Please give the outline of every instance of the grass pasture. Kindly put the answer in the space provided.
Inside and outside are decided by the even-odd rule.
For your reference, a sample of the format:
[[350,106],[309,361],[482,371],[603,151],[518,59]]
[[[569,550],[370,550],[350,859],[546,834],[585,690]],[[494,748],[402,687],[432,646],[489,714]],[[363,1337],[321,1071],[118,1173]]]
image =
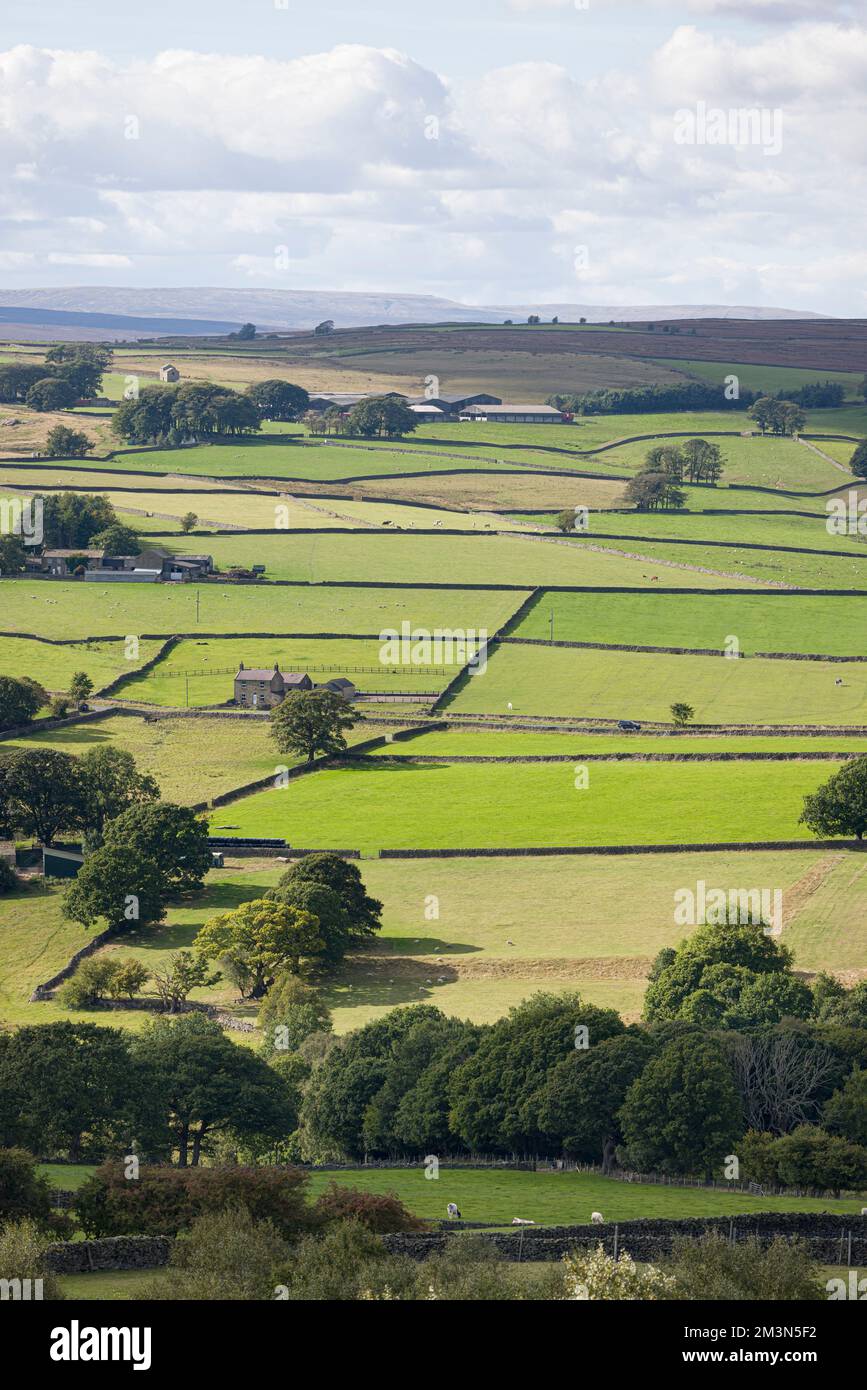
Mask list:
[[773,753],[788,756],[822,752],[867,754],[867,734],[860,736],[826,734],[821,736],[792,734],[775,736],[729,735],[708,736],[694,733],[616,734],[576,728],[553,732],[524,731],[503,725],[493,729],[452,725],[448,730],[424,732],[406,741],[402,740],[373,751],[373,756],[390,757],[396,755],[452,758],[464,756],[502,757],[531,756],[563,756],[579,758],[586,755],[653,754],[682,755],[724,753]]
[[325,769],[283,788],[257,793],[212,814],[213,833],[283,838],[289,843],[361,850],[439,848],[501,848],[662,844],[810,839],[798,822],[804,796],[826,780],[835,766],[832,762],[656,764],[603,762],[589,766],[589,785],[579,790],[570,764],[391,763],[381,758],[341,768]]
[[[58,638],[146,633],[167,635],[200,632],[204,634],[311,633],[335,631],[370,635],[408,620],[420,627],[473,627],[496,632],[529,593],[521,590],[351,587],[335,588],[323,585],[288,587],[213,584],[163,585],[121,585],[87,583],[84,603],[80,582],[17,579],[2,582],[4,626],[9,630]],[[303,538],[282,538],[281,545],[303,544]]]
[[165,718],[154,722],[133,714],[116,714],[103,720],[67,726],[7,742],[6,747],[47,747],[78,755],[95,748],[112,747],[131,752],[140,771],[154,775],[164,799],[195,805],[274,772],[277,762],[286,764],[269,736],[267,721],[196,718],[190,720]]
[[577,594],[551,592],[542,594],[509,635],[519,637],[549,640],[553,628],[554,641],[585,641],[631,645],[690,647],[724,650],[728,637],[737,636],[741,651],[750,654],[757,651],[804,653],[834,656],[854,656],[864,654],[864,624],[867,619],[867,601],[859,598],[751,592],[742,594]]
[[486,672],[466,680],[449,702],[447,711],[462,714],[556,715],[606,720],[630,719],[671,723],[670,705],[676,700],[693,705],[695,724],[867,725],[867,663],[838,664],[752,658],[731,660],[719,657],[526,646],[504,643],[490,655]]
[[[759,1197],[737,1191],[623,1182],[591,1173],[441,1167],[439,1182],[428,1181],[422,1162],[415,1168],[312,1172],[306,1191],[312,1201],[332,1184],[375,1193],[396,1193],[415,1215],[431,1220],[445,1220],[447,1201],[456,1201],[464,1220],[508,1225],[516,1214],[542,1225],[587,1224],[592,1210],[603,1210],[608,1222],[645,1218],[707,1217],[746,1214],[757,1211],[822,1211],[857,1214],[859,1198],[825,1199],[805,1197]],[[63,1277],[63,1285],[69,1296],[133,1297],[140,1282],[151,1273],[134,1271],[130,1277],[96,1274]],[[114,1288],[118,1293],[87,1294],[94,1287]]]
[[[783,890],[784,941],[793,947],[797,969],[832,969],[849,978],[862,967],[867,940],[867,862],[863,854],[843,847],[831,852],[821,850],[670,853],[647,855],[469,859],[367,860],[361,865],[368,891],[384,902],[383,929],[369,950],[349,958],[325,986],[338,1033],[361,1025],[399,1005],[432,1002],[451,1015],[489,1022],[538,990],[577,990],[590,1001],[638,1018],[649,964],[661,947],[676,945],[689,931],[674,923],[674,893],[703,879],[709,887],[757,886]],[[103,1020],[99,1011],[73,1015],[54,1002],[27,1004],[34,985],[56,971],[86,937],[80,928],[62,920],[60,889],[34,890],[0,899],[0,1020],[13,1025],[73,1017]],[[228,860],[229,867],[211,873],[202,899],[170,905],[167,923],[126,935],[108,950],[137,957],[151,968],[163,965],[170,952],[188,946],[207,917],[260,895],[276,882],[283,868],[272,863]],[[251,1006],[232,1007],[232,987],[220,986],[193,995],[218,1001],[246,1018],[256,1017]],[[111,1025],[139,1030],[145,1018],[141,1011],[119,1010],[111,1012]],[[235,1042],[255,1042],[255,1035],[232,1033]],[[438,918],[425,914],[434,894]]]
[[[375,540],[372,534],[318,535],[219,536],[208,540],[207,549],[219,567],[265,565],[268,579],[309,583],[348,582],[411,583],[418,586],[438,584],[451,575],[468,584],[509,584],[529,587],[538,584],[638,586],[650,582],[645,556],[661,549],[657,543],[605,542],[611,553],[590,550],[586,544],[526,536],[471,535],[467,536],[389,534],[380,530]],[[693,557],[675,556],[678,568],[666,568],[665,582],[675,587],[720,587],[723,581],[712,574],[701,574],[699,567],[709,562],[702,552]],[[713,568],[722,571],[734,563],[731,552],[722,551],[714,555]],[[186,551],[188,544],[153,540],[169,549]],[[727,584],[745,582],[734,569]],[[828,561],[842,570],[846,562]]]
[[[57,645],[31,638],[0,636],[0,671],[30,676],[51,692],[62,692],[68,689],[71,678],[76,671],[86,671],[98,689],[150,659],[158,649],[158,641],[141,641],[136,659],[127,659],[124,641],[98,641]],[[42,585],[46,592],[49,585]]]

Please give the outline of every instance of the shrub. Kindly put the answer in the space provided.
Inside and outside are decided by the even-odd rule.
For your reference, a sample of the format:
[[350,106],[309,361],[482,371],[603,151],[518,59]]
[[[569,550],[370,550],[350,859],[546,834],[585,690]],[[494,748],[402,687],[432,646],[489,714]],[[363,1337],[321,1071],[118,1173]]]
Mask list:
[[95,1007],[106,998],[132,998],[149,977],[149,972],[142,963],[134,959],[121,961],[109,956],[94,956],[82,961],[73,977],[64,984],[58,992],[58,1000],[65,1007],[71,1009],[85,1009]]
[[25,1219],[5,1225],[0,1231],[0,1280],[42,1280],[41,1299],[45,1301],[60,1301],[64,1297],[56,1277],[46,1264],[45,1252],[48,1242],[33,1220]]
[[207,1213],[194,1221],[188,1233],[175,1242],[170,1260],[168,1278],[146,1286],[141,1295],[145,1299],[245,1301],[272,1299],[289,1260],[290,1247],[270,1221],[255,1221],[245,1207],[233,1207],[223,1211]]
[[21,886],[20,880],[12,867],[4,860],[0,858],[0,894],[3,894],[14,891]]
[[652,1265],[639,1268],[625,1250],[616,1259],[606,1254],[601,1244],[593,1251],[575,1250],[564,1258],[566,1299],[581,1301],[657,1301],[675,1297],[675,1280]]
[[425,1260],[419,1269],[416,1299],[431,1299],[453,1301],[561,1300],[565,1296],[562,1266],[541,1264],[531,1266],[533,1275],[532,1282],[517,1278],[526,1268],[506,1260],[491,1241],[477,1232],[449,1236],[442,1252]]
[[26,1218],[42,1229],[49,1230],[65,1225],[64,1219],[54,1214],[52,1206],[52,1189],[47,1179],[37,1173],[35,1158],[23,1148],[0,1148],[0,1225]]
[[289,1301],[354,1301],[364,1298],[414,1298],[418,1279],[418,1266],[407,1257],[388,1254],[377,1237],[355,1221],[338,1222],[321,1236],[307,1235],[295,1247],[291,1264],[283,1281]]
[[327,1190],[317,1199],[314,1208],[317,1217],[325,1224],[348,1220],[353,1220],[370,1232],[383,1234],[420,1231],[426,1229],[426,1223],[410,1213],[396,1194],[380,1194],[341,1186],[332,1182]]
[[197,1218],[243,1206],[254,1221],[270,1221],[281,1236],[287,1237],[311,1228],[316,1219],[304,1196],[307,1174],[295,1168],[250,1168],[237,1166],[177,1169],[144,1166],[136,1180],[126,1179],[122,1163],[104,1163],[79,1190],[75,1208],[85,1233],[96,1237],[133,1234],[154,1235],[174,1235],[191,1229]]
[[731,1245],[722,1234],[716,1231],[707,1233],[697,1241],[681,1238],[675,1241],[670,1269],[676,1283],[678,1297],[689,1300],[786,1301],[817,1301],[825,1297],[819,1278],[819,1272],[804,1242],[777,1237],[766,1247],[755,1235]]

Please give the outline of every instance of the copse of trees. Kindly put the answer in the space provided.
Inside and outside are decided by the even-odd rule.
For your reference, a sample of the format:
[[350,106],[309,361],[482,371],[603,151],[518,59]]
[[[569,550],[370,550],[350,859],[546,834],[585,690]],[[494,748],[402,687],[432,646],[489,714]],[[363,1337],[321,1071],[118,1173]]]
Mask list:
[[348,423],[348,433],[364,437],[396,438],[414,432],[418,424],[418,418],[399,398],[384,396],[361,401],[353,407],[349,414]]
[[25,403],[35,409],[42,411],[66,409],[80,399],[91,399],[99,395],[102,377],[111,360],[111,351],[94,344],[59,344],[47,350],[43,364],[13,363],[0,365],[0,402],[7,404]]
[[114,507],[106,496],[67,491],[58,493],[51,493],[43,497],[43,543],[46,548],[83,549],[89,548],[93,539],[118,523]]
[[209,1147],[209,1141],[227,1129],[238,1135],[263,1134],[279,1138],[292,1130],[296,1120],[282,1080],[257,1054],[230,1041],[216,1022],[199,1013],[185,1013],[175,1018],[163,1017],[150,1020],[130,1044],[130,1055],[153,1076],[155,1091],[165,1112],[171,1145],[178,1155],[178,1167],[197,1166]]
[[78,395],[71,383],[61,377],[49,377],[36,381],[28,390],[25,397],[25,405],[38,412],[49,412],[69,409],[75,405]]
[[180,444],[192,439],[253,434],[261,429],[261,413],[253,398],[247,394],[209,383],[186,383],[174,386],[165,385],[144,387],[137,397],[123,402],[115,412],[112,421],[112,432],[126,442],[142,444],[153,443]]
[[655,972],[645,994],[644,1017],[649,1023],[682,1020],[690,1023],[736,1029],[741,1025],[777,1023],[783,1016],[809,1017],[814,1001],[809,988],[792,975],[792,951],[767,934],[760,923],[703,925],[678,947],[672,959]]
[[[159,790],[153,778],[138,771],[133,756],[124,750],[96,748],[78,757],[61,751],[47,748],[15,748],[3,751],[0,761],[0,817],[6,825],[25,835],[35,835],[43,844],[50,845],[59,831],[83,831],[89,845],[98,844],[108,819],[158,796]],[[46,703],[48,696],[35,683],[20,681],[19,685],[32,686],[36,693],[32,695],[31,707]],[[0,701],[3,695],[5,678],[0,678]]]
[[845,402],[846,390],[842,383],[826,380],[822,382],[807,383],[800,387],[779,390],[775,395],[778,400],[792,402],[807,409],[840,407]]
[[64,343],[52,346],[46,353],[45,362],[52,368],[52,372],[72,386],[78,399],[91,399],[99,395],[103,375],[110,365],[112,358],[112,350],[96,344]]
[[673,411],[726,410],[745,410],[757,399],[757,393],[742,388],[737,397],[731,398],[724,384],[717,384],[695,381],[686,381],[681,383],[615,388],[603,388],[581,393],[561,393],[548,396],[547,404],[576,415],[659,413]]
[[762,396],[751,405],[748,412],[749,416],[758,426],[762,435],[769,433],[778,436],[790,436],[800,433],[806,424],[806,415],[804,409],[792,401]]
[[44,453],[48,458],[80,458],[85,456],[93,446],[92,442],[88,436],[82,432],[74,430],[59,424],[48,433]]
[[296,421],[303,417],[309,406],[309,394],[304,388],[280,379],[269,379],[251,384],[244,393],[249,397],[264,419],[279,421]]
[[675,510],[683,507],[687,497],[670,473],[649,469],[639,473],[629,480],[624,491],[625,500],[635,505],[637,511]]

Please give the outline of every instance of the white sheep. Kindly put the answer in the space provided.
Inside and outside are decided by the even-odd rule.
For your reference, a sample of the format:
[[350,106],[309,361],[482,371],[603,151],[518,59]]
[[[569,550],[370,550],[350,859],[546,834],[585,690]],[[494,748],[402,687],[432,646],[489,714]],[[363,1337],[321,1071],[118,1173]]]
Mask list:
[[861,1211],[861,1215],[863,1216],[867,1216],[867,1207],[862,1207]]
[[461,1214],[457,1204],[450,1202],[447,1206],[448,1217],[453,1220],[457,1219],[457,1220],[461,1219]]
[[604,1217],[599,1211],[595,1211],[591,1213],[591,1222],[594,1224],[604,1224]]
[[514,1225],[528,1225],[537,1224],[533,1220],[514,1217],[511,1224]]

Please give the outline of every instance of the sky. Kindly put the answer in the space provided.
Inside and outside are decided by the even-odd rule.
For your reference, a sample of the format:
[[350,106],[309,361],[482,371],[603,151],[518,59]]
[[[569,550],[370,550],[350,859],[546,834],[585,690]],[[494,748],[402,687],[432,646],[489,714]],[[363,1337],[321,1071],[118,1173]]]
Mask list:
[[368,4],[312,0],[153,0],[134,8],[109,0],[5,0],[0,15],[0,290],[63,285],[209,286],[434,294],[472,304],[740,304],[867,317],[867,0],[378,0]]

